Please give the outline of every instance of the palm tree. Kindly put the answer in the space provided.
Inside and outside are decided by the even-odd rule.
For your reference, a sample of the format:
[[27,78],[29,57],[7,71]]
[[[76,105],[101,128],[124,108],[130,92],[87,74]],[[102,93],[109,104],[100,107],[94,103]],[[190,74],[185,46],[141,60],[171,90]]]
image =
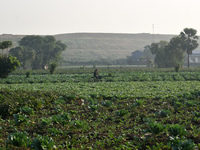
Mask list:
[[180,36],[183,40],[182,47],[183,45],[183,48],[186,52],[188,56],[188,69],[189,67],[189,55],[191,55],[193,50],[197,48],[199,44],[198,43],[197,39],[199,38],[196,36],[197,32],[195,29],[191,28],[185,28],[180,34]]

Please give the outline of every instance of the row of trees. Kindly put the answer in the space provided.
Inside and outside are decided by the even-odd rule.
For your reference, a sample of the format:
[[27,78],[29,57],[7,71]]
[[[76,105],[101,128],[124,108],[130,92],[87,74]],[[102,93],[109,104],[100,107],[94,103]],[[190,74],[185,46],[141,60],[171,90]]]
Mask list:
[[28,68],[36,70],[38,69],[42,69],[45,67],[43,66],[48,66],[50,63],[59,61],[61,58],[61,54],[67,47],[65,44],[60,41],[58,41],[52,36],[44,36],[29,35],[31,36],[26,36],[19,41],[19,46],[16,47],[11,49],[10,52],[11,55],[17,57],[17,58],[20,62],[23,69],[27,69]]
[[165,68],[178,66],[182,66],[183,64],[184,54],[187,53],[188,68],[189,66],[189,55],[191,55],[193,50],[197,48],[199,44],[198,43],[197,39],[199,38],[196,36],[197,32],[195,29],[191,28],[185,28],[179,35],[172,38],[169,42],[165,41],[161,41],[157,43],[152,43],[149,48],[149,49],[153,55],[155,55],[154,61],[156,65],[160,68]]

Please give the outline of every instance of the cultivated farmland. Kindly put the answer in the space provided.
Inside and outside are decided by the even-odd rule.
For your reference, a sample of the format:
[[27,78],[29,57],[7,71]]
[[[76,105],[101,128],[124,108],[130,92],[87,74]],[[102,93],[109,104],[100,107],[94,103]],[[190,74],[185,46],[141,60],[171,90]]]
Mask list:
[[150,69],[104,69],[100,70],[101,80],[92,78],[92,70],[82,70],[60,71],[53,75],[43,72],[33,73],[29,78],[23,73],[16,72],[5,79],[0,79],[0,149],[54,149],[125,149],[135,150],[154,149],[161,150],[182,149],[191,150],[200,148],[200,105],[199,107],[200,99],[200,73],[198,69],[186,69],[176,73],[172,70]]

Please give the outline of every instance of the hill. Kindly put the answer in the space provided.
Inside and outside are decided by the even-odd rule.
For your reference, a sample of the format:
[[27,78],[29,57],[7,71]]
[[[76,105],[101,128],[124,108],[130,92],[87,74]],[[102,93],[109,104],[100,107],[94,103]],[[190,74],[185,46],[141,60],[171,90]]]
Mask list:
[[143,33],[144,34],[124,34],[104,33],[76,33],[72,34],[67,34],[55,35],[56,39],[60,40],[67,44],[68,48],[68,50],[62,54],[66,61],[67,60],[80,61],[95,60],[106,59],[112,60],[117,59],[123,59],[127,56],[131,55],[132,52],[136,50],[143,50],[144,46],[145,46],[152,43],[154,38],[155,43],[156,42],[162,40],[170,41],[169,40],[174,36],[172,35],[155,35]]
[[[168,41],[173,37],[176,35],[151,34],[147,33],[134,34],[102,33],[70,33],[68,34],[64,34],[52,35],[58,40],[60,40],[68,46],[67,50],[62,54],[64,60],[69,61],[78,61],[76,62],[85,61],[95,60],[108,59],[108,60],[123,59],[127,57],[125,56],[130,56],[133,51],[138,50],[143,50],[144,46],[149,45],[153,42],[158,42],[162,40]],[[17,46],[17,41],[18,41],[26,35],[19,35],[3,34],[5,35],[0,35],[0,41],[10,40],[13,41],[14,46]],[[199,42],[200,44],[200,39]]]

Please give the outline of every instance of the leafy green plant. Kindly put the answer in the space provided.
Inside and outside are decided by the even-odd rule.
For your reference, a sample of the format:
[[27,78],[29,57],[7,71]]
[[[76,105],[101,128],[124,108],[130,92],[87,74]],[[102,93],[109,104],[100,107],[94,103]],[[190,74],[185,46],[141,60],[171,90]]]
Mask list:
[[171,111],[169,110],[162,110],[158,112],[159,115],[163,117],[166,117],[170,115]]
[[187,134],[187,132],[184,126],[179,124],[172,124],[174,125],[170,125],[170,128],[169,126],[168,130],[170,134],[171,135],[175,137],[177,136],[181,137]]
[[61,106],[60,105],[56,105],[55,107],[55,111],[57,114],[63,112],[63,110]]
[[37,150],[50,149],[56,149],[56,144],[55,142],[51,137],[38,135],[36,138],[34,138],[30,146],[32,148]]
[[147,132],[153,133],[154,135],[158,135],[159,134],[165,130],[166,126],[161,123],[159,123],[155,121],[151,121],[149,122],[148,123],[148,127]]
[[191,112],[196,116],[194,117],[198,117],[199,119],[200,115],[200,112],[195,111]]
[[20,111],[24,114],[29,115],[33,115],[34,113],[34,109],[27,106],[24,106],[20,108]]
[[133,107],[137,107],[143,105],[144,105],[144,100],[139,100],[137,98],[132,106],[133,109]]
[[126,115],[130,112],[129,111],[125,109],[120,109],[122,110],[118,110],[116,113],[116,115],[121,117]]
[[24,122],[27,122],[28,118],[26,115],[18,113],[19,114],[13,114],[13,116],[15,121],[15,125],[19,125]]
[[8,147],[9,145],[18,146],[16,147],[24,146],[26,149],[27,147],[30,143],[30,138],[29,140],[28,133],[26,131],[22,132],[18,131],[14,133],[10,133],[6,141],[6,146]]
[[193,150],[197,148],[194,142],[190,139],[189,140],[185,139],[173,138],[171,136],[170,141],[168,144],[169,146],[170,147],[174,150]]
[[69,114],[65,112],[64,113],[60,115],[56,115],[52,116],[52,122],[57,124],[62,123],[64,125],[69,123],[70,121],[71,123],[71,118]]
[[39,124],[42,128],[47,127],[51,125],[52,125],[52,118],[41,118],[41,122],[40,120]]
[[60,129],[54,128],[55,127],[51,128],[48,128],[47,131],[49,133],[53,136],[58,136],[58,135],[63,133],[64,132]]
[[186,102],[186,106],[190,107],[195,105],[196,103],[197,102],[191,100]]
[[93,105],[88,106],[89,110],[93,112],[97,110],[99,108],[98,104],[94,105],[96,104],[91,104]]
[[112,101],[108,100],[106,100],[102,102],[102,105],[106,107],[108,107],[112,106]]
[[88,127],[88,123],[84,121],[80,120],[74,120],[69,124],[71,125],[70,128],[73,129],[86,129]]

